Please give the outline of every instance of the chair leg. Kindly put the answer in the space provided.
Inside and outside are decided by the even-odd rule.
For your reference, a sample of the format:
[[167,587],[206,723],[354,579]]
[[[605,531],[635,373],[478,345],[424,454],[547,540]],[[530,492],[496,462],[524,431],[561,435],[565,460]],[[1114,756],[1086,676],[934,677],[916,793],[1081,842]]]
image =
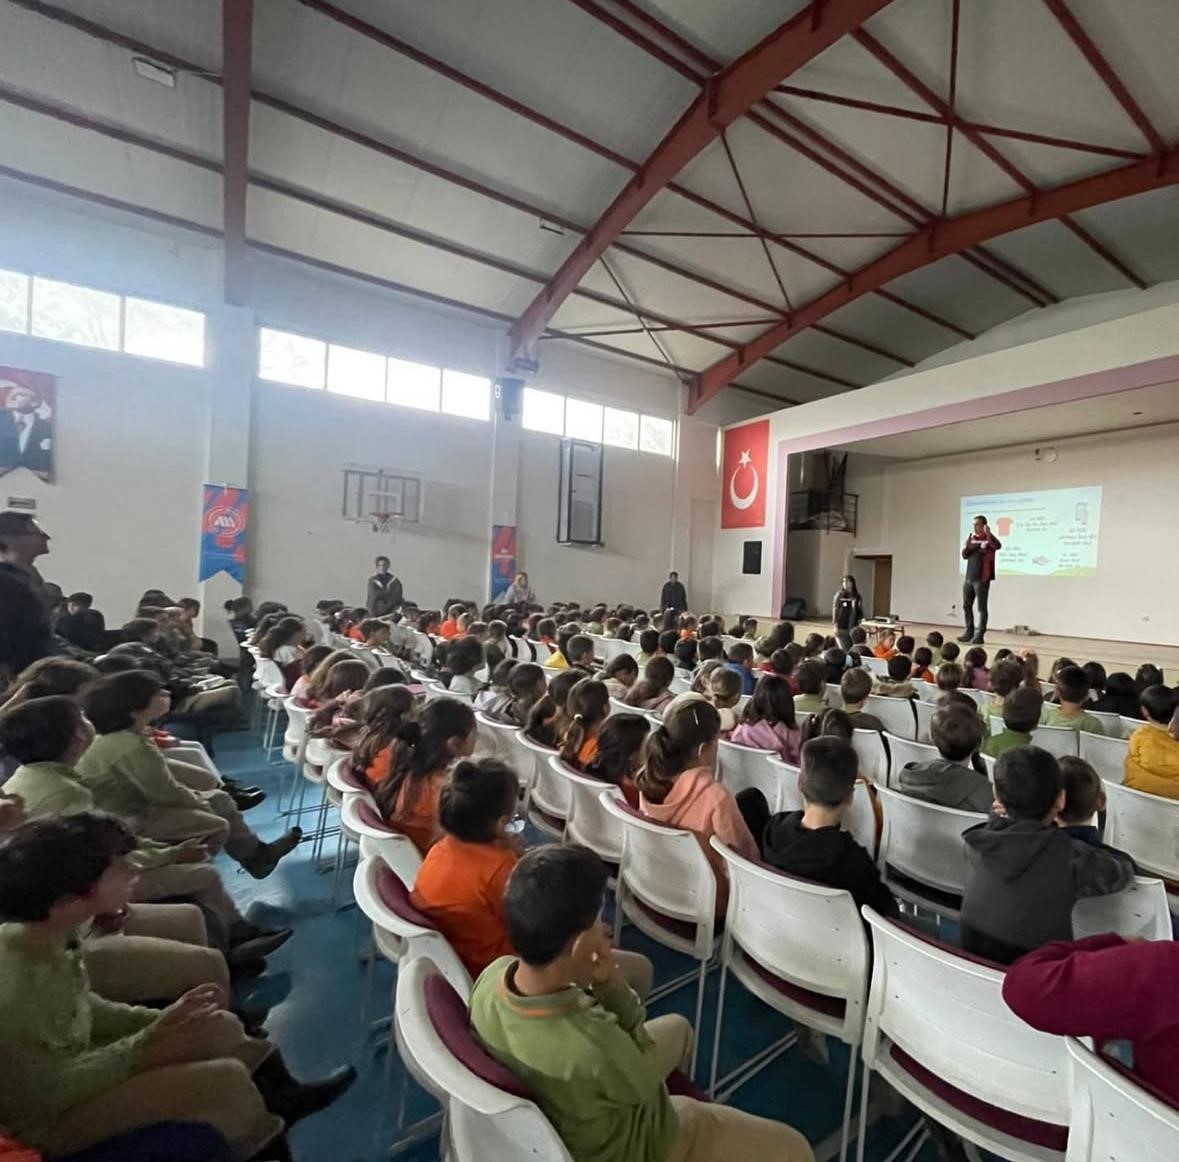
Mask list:
[[722,959],[718,995],[718,999],[708,1093],[710,1098],[715,1100],[719,1054],[722,1037],[723,1014],[726,995],[727,975],[727,958],[722,952]]
[[[862,1072],[863,1076],[860,1109],[856,1158],[856,1162],[864,1162],[866,1142],[868,1104],[869,1098],[871,1071],[865,1062]],[[854,1071],[854,1058],[848,1067]]]
[[342,824],[338,834],[331,898],[331,902],[334,908],[338,898],[340,880],[347,840]]
[[702,1026],[703,1010],[709,962],[702,959],[700,966],[698,992],[694,1030],[693,1051],[691,1065],[691,1077],[695,1080],[699,1048],[699,1037]]
[[849,1141],[856,1071],[856,1046],[849,1047],[848,1077],[841,1134],[841,1144],[839,1162],[846,1162]]

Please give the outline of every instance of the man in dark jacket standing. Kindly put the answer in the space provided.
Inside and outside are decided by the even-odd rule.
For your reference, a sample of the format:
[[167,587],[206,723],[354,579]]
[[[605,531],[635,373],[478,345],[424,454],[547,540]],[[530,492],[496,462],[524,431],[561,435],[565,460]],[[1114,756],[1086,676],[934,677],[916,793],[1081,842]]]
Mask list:
[[669,574],[669,578],[662,588],[659,606],[661,610],[673,609],[678,613],[686,612],[688,608],[687,594],[684,585],[680,582],[678,573],[673,571]]
[[383,617],[397,610],[403,603],[403,589],[401,581],[390,570],[390,559],[385,556],[378,556],[375,561],[376,573],[368,579],[366,605],[373,617]]
[[[963,591],[963,601],[965,632],[957,639],[962,642],[971,641],[975,644],[983,644],[988,624],[988,607],[989,589],[996,572],[995,553],[1002,548],[1002,544],[990,530],[986,515],[980,515],[975,518],[972,533],[967,537],[961,556],[967,562]],[[975,632],[974,605],[977,596],[979,616],[977,633]]]
[[49,612],[50,603],[44,582],[34,565],[36,558],[48,552],[49,535],[40,528],[33,516],[25,512],[5,511],[0,514],[0,670],[12,677],[33,662],[54,652]]

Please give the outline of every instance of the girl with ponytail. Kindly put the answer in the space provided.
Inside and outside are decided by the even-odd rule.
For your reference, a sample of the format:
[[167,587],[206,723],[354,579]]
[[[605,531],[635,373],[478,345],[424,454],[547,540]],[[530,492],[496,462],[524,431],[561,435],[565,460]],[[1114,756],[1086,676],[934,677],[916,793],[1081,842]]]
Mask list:
[[727,904],[728,888],[727,874],[723,860],[708,843],[713,835],[739,855],[755,861],[760,859],[759,849],[732,794],[717,781],[714,774],[720,728],[720,713],[701,696],[689,694],[678,697],[661,724],[648,737],[645,748],[645,763],[636,780],[640,795],[640,810],[656,821],[691,832],[697,837],[717,879],[717,913],[722,915]]
[[660,713],[672,700],[674,696],[670,690],[671,683],[675,676],[675,670],[672,661],[664,656],[655,656],[648,661],[644,669],[644,676],[631,687],[625,699],[626,704],[653,713]]
[[393,746],[398,730],[411,713],[414,705],[413,695],[405,685],[389,685],[372,690],[365,694],[360,704],[359,720],[360,730],[357,742],[352,752],[352,767],[358,772],[362,772],[370,788],[375,788],[389,776]]
[[395,729],[390,758],[389,774],[377,787],[375,798],[385,820],[393,828],[410,838],[424,856],[439,836],[439,801],[452,761],[472,755],[476,740],[476,720],[471,705],[443,695],[428,702],[416,719],[406,719]]
[[576,769],[583,769],[597,755],[599,730],[609,714],[609,692],[604,682],[584,677],[572,688],[567,701],[567,714],[569,722],[564,735],[560,752],[561,761]]

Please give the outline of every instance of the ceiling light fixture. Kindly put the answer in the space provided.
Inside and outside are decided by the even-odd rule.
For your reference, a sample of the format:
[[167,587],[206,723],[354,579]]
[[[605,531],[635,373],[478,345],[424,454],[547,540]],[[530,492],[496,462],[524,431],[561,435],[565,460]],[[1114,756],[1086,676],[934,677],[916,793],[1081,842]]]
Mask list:
[[538,219],[538,228],[543,231],[553,233],[559,236],[564,236],[565,232],[564,228],[556,224],[543,219]]
[[144,79],[171,89],[176,87],[176,74],[174,70],[156,63],[144,57],[138,56],[132,59],[133,68],[137,75]]

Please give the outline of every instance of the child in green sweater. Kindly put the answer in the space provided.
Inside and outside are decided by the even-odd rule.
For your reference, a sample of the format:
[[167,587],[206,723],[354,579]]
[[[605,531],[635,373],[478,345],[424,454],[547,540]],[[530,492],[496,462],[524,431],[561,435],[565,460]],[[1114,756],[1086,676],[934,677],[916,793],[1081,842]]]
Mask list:
[[519,956],[499,958],[478,977],[470,1002],[473,1027],[488,1051],[525,1082],[576,1162],[691,1162],[724,1156],[779,1162],[814,1162],[807,1140],[791,1127],[725,1107],[667,1095],[666,1076],[691,1059],[693,1033],[685,1018],[674,1014],[646,1021],[642,1003],[624,981],[601,916],[608,873],[598,857],[583,847],[553,845],[533,849],[521,859],[508,882],[504,903],[510,939]]
[[985,739],[982,748],[983,754],[996,759],[1011,749],[1031,745],[1033,740],[1032,733],[1039,724],[1043,707],[1043,699],[1039,690],[1021,686],[1007,694],[1003,702],[1002,715],[1004,730]]

